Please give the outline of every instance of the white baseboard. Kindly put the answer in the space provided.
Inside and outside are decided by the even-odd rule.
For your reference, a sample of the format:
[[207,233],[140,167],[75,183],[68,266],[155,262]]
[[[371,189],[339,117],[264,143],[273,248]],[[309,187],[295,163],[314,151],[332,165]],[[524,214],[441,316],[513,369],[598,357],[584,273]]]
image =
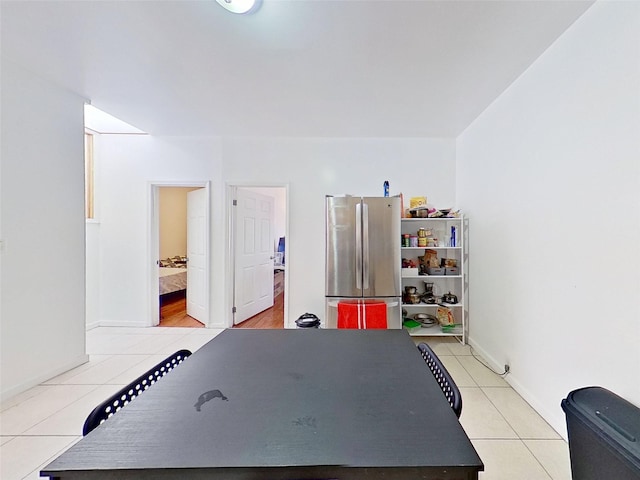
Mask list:
[[98,326],[105,327],[134,327],[141,328],[151,327],[148,322],[144,321],[133,321],[111,320],[101,320],[98,322]]
[[[129,327],[142,328],[153,327],[145,322],[131,322],[116,320],[103,320],[86,324],[86,331],[99,327]],[[216,329],[224,329],[229,327],[220,323],[205,325],[205,328]]]
[[[560,408],[560,401],[558,401],[558,412],[552,412],[542,406],[541,402],[529,390],[524,387],[522,383],[518,378],[517,372],[511,372],[503,377],[506,382],[544,419],[563,439],[567,440],[566,420],[563,413]],[[503,371],[505,365],[488,354],[486,350],[469,337],[468,343],[495,371]]]
[[87,323],[86,326],[86,331],[87,331],[91,330],[100,326],[100,322],[98,321],[94,321],[96,322]]
[[0,395],[0,401],[4,402],[4,401],[40,384],[72,369],[89,361],[89,355],[83,354],[78,356],[71,361],[56,368],[46,371],[19,384],[2,391]]
[[205,328],[214,329],[224,329],[229,328],[229,326],[220,322],[214,322],[216,323],[206,324],[205,323]]
[[489,365],[492,368],[497,371],[502,371],[505,365],[502,365],[491,356],[487,352],[484,348],[475,342],[473,338],[468,338],[468,344],[485,360],[486,360]]

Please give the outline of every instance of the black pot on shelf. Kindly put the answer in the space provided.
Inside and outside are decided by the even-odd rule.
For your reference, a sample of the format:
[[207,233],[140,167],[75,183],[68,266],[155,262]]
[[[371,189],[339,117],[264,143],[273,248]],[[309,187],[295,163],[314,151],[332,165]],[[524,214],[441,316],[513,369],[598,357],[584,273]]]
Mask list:
[[448,293],[443,295],[442,297],[442,301],[443,303],[454,304],[458,303],[458,297],[450,292]]
[[419,304],[421,300],[422,296],[420,294],[416,293],[405,293],[404,298],[404,303],[407,304]]

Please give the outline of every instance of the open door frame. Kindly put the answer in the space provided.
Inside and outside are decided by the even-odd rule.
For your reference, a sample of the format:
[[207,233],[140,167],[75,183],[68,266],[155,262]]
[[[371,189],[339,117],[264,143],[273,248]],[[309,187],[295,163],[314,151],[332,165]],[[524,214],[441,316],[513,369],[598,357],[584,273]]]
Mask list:
[[[289,239],[289,183],[240,183],[236,182],[234,183],[227,183],[226,190],[227,197],[226,201],[227,207],[227,264],[226,293],[228,309],[228,320],[224,323],[227,328],[233,327],[234,321],[234,316],[232,309],[234,305],[235,295],[235,221],[236,217],[233,202],[236,197],[237,188],[283,188],[285,192],[285,238]],[[285,260],[284,277],[284,326],[286,329],[288,324],[289,298],[289,265]],[[290,258],[289,253],[289,249],[290,241],[285,241],[285,259]]]
[[159,267],[158,263],[159,241],[159,187],[182,187],[205,188],[205,276],[205,327],[209,327],[210,319],[210,300],[211,294],[210,290],[211,240],[211,181],[151,181],[149,185],[149,233],[148,237],[149,293],[149,312],[148,326],[158,326],[160,313],[159,302]]

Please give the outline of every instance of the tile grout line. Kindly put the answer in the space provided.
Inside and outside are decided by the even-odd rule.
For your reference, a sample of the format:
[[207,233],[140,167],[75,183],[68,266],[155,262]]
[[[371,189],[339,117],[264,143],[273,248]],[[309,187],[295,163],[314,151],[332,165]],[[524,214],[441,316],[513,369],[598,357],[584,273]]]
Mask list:
[[[475,385],[464,388],[477,388],[481,390],[484,397],[488,400],[490,405],[497,410],[500,416],[511,429],[513,429],[517,436],[516,438],[496,437],[477,437],[470,439],[473,441],[519,441],[531,455],[550,479],[556,480],[546,468],[526,443],[526,440],[558,440],[560,439],[532,438],[524,438],[519,435],[498,407],[485,392],[484,389],[508,389],[513,388],[508,385],[500,386],[491,386],[483,387],[460,360],[469,357],[469,355],[454,353],[447,345],[447,350],[452,352],[451,354],[442,356],[452,357],[456,359],[464,371]],[[29,435],[23,433],[18,435],[2,435],[2,437],[12,437],[3,444],[3,447],[10,443],[17,438],[44,437],[59,437],[72,439],[67,445],[58,452],[50,457],[47,461],[31,472],[27,476],[21,478],[30,478],[53,459],[70,447],[74,443],[73,439],[79,440],[83,437],[76,435],[58,435],[54,434],[40,435],[37,434]],[[64,408],[66,408],[101,386],[120,385],[120,383],[110,384],[107,382],[103,383],[92,383],[88,384],[84,383],[61,383],[47,384],[41,383],[37,387],[54,387],[59,386],[92,385],[96,387]],[[155,355],[162,355],[162,353],[132,353],[123,352],[119,353],[98,354],[94,353],[88,355],[104,355],[107,357],[94,365],[97,366],[108,358],[115,356],[120,356],[125,355],[129,356],[134,355],[148,358]],[[186,340],[195,336],[200,336],[200,334],[193,335],[190,331],[189,333],[170,335],[176,337],[172,342]],[[37,396],[47,392],[45,390],[34,395]],[[69,378],[70,381],[76,376],[75,375]],[[37,425],[46,419],[42,419]],[[55,414],[50,415],[47,419]]]
[[[31,425],[19,434],[7,435],[5,436],[41,436],[39,435],[23,435],[28,431],[47,421],[62,410],[67,408],[86,397],[102,386],[125,386],[121,382],[115,383],[109,383],[114,377],[113,377],[101,383],[61,383],[37,384],[40,386],[53,388],[57,387],[78,386],[91,386],[93,387],[84,394],[77,397],[71,402],[61,407],[57,410],[46,417]],[[99,361],[95,366],[86,369],[76,375],[71,376],[70,379],[72,379],[79,375],[91,370],[93,368],[109,358]],[[140,360],[142,361],[156,354],[141,354],[136,356],[145,357]],[[38,394],[28,399],[29,400],[42,395],[47,393],[43,391]],[[4,413],[19,405],[18,404],[1,411]],[[128,368],[115,376],[119,376],[131,368],[135,367],[135,365]],[[57,436],[55,435],[41,435],[44,436]],[[138,365],[140,361],[135,364]]]
[[545,466],[535,454],[529,447],[524,440],[521,440],[524,446],[536,460],[541,466],[542,468],[549,477],[553,480],[554,480],[553,475],[549,472]]
[[[527,406],[533,410],[536,414],[558,437],[551,438],[543,437],[545,438],[533,437],[523,437],[518,434],[518,438],[525,440],[558,440],[562,438],[545,419],[540,416],[531,405],[518,394],[514,391],[524,402]],[[509,426],[515,431],[515,429],[502,413],[497,405],[485,394],[489,401],[503,417]],[[479,387],[482,389],[500,389],[504,388],[513,390],[513,388],[508,385],[503,387],[501,386],[493,386]]]
[[[508,385],[504,386],[490,386],[486,387],[478,386],[483,395],[496,410],[510,428],[515,432],[517,436],[517,440],[532,456],[548,477],[553,480],[553,477],[538,457],[534,454],[514,427],[505,416],[501,410],[491,399],[484,391],[483,388],[513,388]],[[512,441],[515,439],[503,439]],[[466,370],[466,369],[461,362],[462,367]],[[471,377],[471,373],[467,372]],[[475,378],[471,378],[475,381]],[[490,438],[485,440],[491,440]]]
[[69,407],[78,401],[87,396],[99,388],[102,384],[78,384],[84,386],[90,385],[95,387],[84,394],[76,398],[72,402],[61,407],[46,417],[36,422],[35,424],[31,425],[19,434],[11,435],[7,435],[5,436],[24,437],[54,436],[67,436],[65,435],[25,435],[26,432],[32,429],[56,415],[61,411]]
[[21,479],[23,480],[27,479],[35,473],[39,476],[39,472],[51,462],[64,452],[70,448],[82,438],[82,436],[73,436],[74,440],[70,442],[64,447],[59,450],[30,472],[25,476]]

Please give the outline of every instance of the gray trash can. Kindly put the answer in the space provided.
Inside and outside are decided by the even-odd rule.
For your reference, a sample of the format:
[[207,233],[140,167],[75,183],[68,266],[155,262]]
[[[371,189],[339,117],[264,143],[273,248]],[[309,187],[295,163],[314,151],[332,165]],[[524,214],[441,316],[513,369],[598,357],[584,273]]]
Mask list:
[[315,315],[311,313],[306,313],[302,315],[295,321],[297,328],[320,328],[320,319]]
[[572,475],[573,480],[640,480],[640,409],[617,395],[601,387],[585,387],[569,393],[566,399],[562,400],[561,405],[566,415]]

